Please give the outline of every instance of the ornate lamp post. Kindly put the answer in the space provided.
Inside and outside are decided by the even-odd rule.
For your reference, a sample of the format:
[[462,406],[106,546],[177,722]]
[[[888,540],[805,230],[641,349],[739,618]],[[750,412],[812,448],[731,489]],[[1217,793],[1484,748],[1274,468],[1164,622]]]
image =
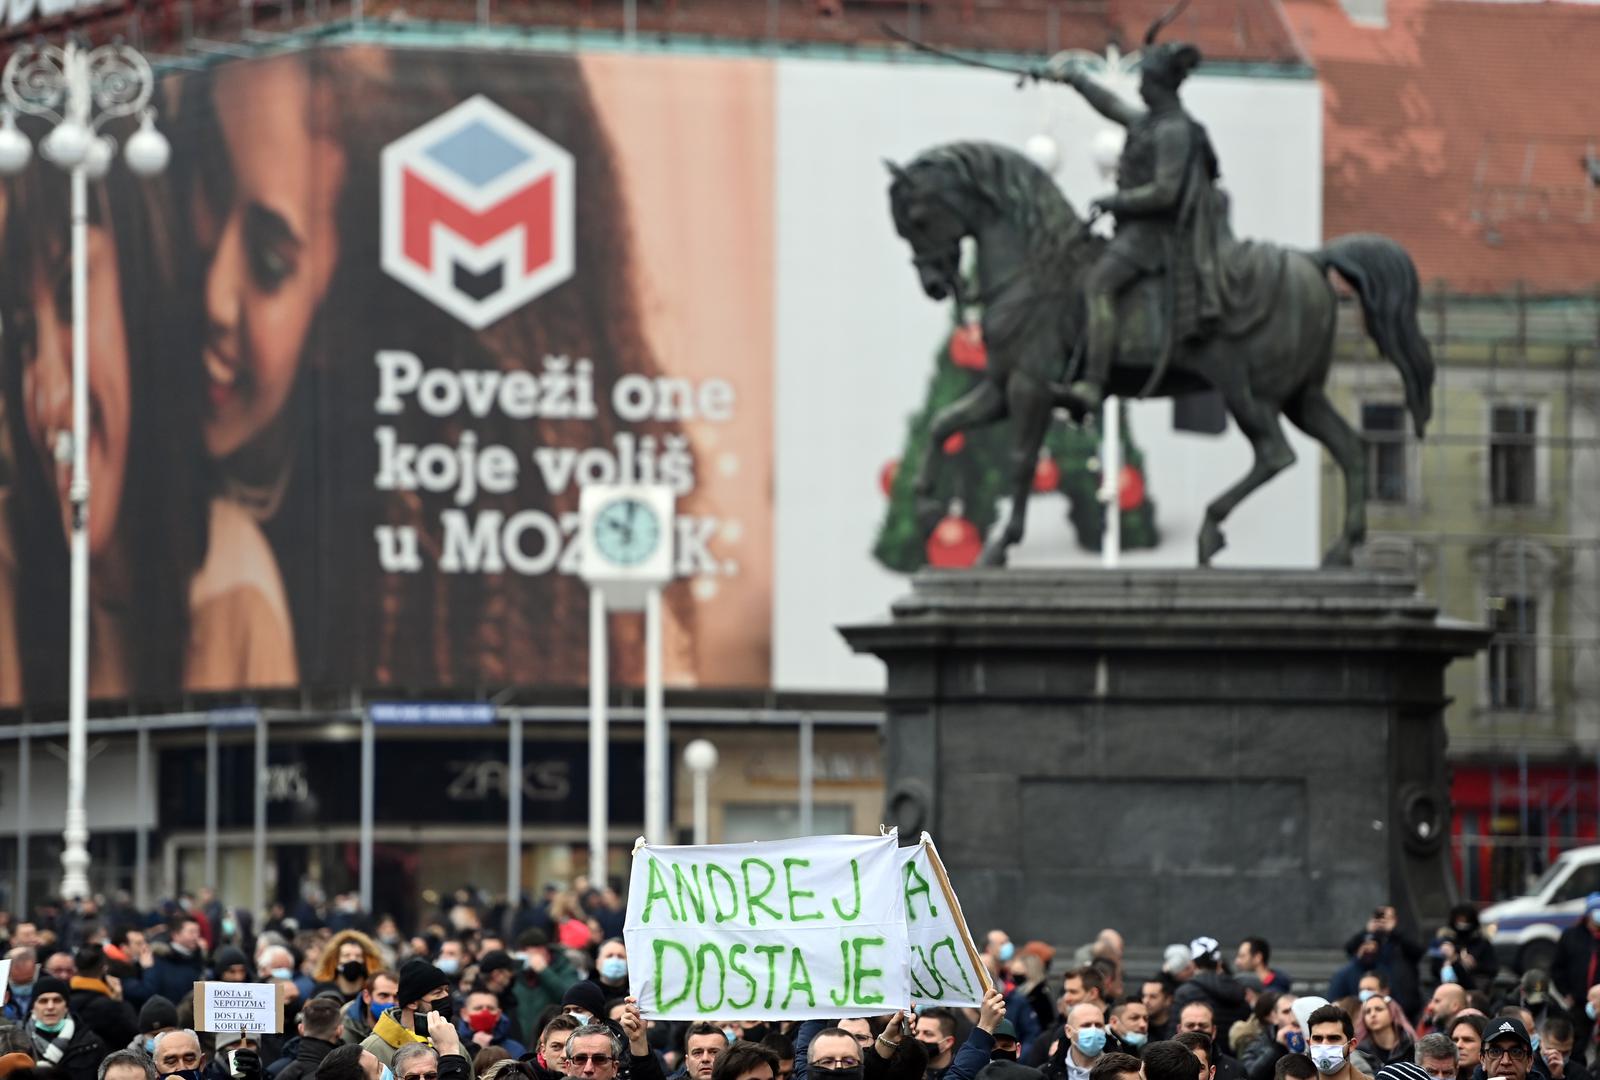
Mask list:
[[140,115],[142,127],[128,139],[123,153],[129,168],[142,177],[162,172],[170,157],[170,146],[154,125],[154,112],[147,107],[155,85],[149,62],[133,48],[118,43],[87,50],[71,42],[64,47],[23,45],[13,53],[0,76],[0,173],[12,175],[24,170],[31,156],[32,145],[16,125],[16,112],[44,117],[55,124],[39,145],[43,156],[69,174],[72,266],[72,432],[54,449],[58,457],[71,457],[70,618],[68,789],[64,833],[62,897],[71,899],[89,896],[86,797],[88,649],[88,442],[87,181],[105,176],[115,156],[116,142],[98,130],[110,119]]

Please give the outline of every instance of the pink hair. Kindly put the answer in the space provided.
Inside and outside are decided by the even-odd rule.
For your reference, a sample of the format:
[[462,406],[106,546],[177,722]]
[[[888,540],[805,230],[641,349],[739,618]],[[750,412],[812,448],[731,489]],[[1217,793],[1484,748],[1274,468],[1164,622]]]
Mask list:
[[[1403,1034],[1414,1043],[1417,1037],[1415,1030],[1399,1004],[1391,996],[1384,999],[1387,1003],[1392,1025]],[[1365,1024],[1364,1011],[1369,1002],[1363,1002],[1357,1017],[1355,1038],[1358,1045],[1366,1040],[1370,1034]]]

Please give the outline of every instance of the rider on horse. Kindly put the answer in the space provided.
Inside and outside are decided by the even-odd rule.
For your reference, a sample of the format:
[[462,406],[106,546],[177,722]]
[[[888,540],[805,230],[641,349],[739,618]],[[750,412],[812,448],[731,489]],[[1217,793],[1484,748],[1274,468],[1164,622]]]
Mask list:
[[1222,315],[1218,270],[1218,247],[1227,230],[1226,213],[1214,185],[1218,175],[1216,159],[1205,129],[1184,110],[1178,96],[1178,87],[1200,60],[1199,50],[1186,43],[1151,44],[1140,54],[1141,95],[1145,108],[1123,100],[1074,66],[1051,74],[1076,89],[1097,112],[1129,129],[1118,167],[1118,192],[1093,200],[1091,210],[1112,212],[1118,221],[1114,238],[1083,280],[1087,309],[1087,358],[1083,378],[1070,384],[1069,392],[1086,412],[1099,407],[1118,341],[1117,298],[1144,277],[1166,273],[1168,296],[1164,309],[1174,324],[1165,328],[1166,351],[1187,338],[1203,337],[1213,329]]

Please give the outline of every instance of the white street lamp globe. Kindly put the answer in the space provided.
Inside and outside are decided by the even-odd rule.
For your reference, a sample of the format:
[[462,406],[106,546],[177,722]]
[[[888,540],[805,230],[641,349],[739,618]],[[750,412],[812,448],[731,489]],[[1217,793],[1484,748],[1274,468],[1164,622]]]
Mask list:
[[114,145],[110,137],[100,136],[92,140],[83,160],[83,167],[86,177],[91,180],[98,180],[104,177],[109,170],[115,151]]
[[170,159],[171,149],[168,140],[154,125],[152,117],[146,114],[140,127],[127,141],[124,152],[125,159],[133,172],[142,177],[150,177],[160,174],[166,167]]
[[43,147],[50,159],[62,168],[69,169],[75,168],[85,161],[94,137],[87,126],[75,120],[68,119],[57,125],[44,140]]
[[1042,133],[1029,137],[1024,146],[1024,154],[1047,173],[1054,173],[1060,162],[1059,148],[1053,137],[1047,134]]
[[699,773],[708,773],[716,767],[719,759],[719,754],[714,744],[704,739],[696,739],[687,744],[684,751],[684,762],[690,770]]
[[25,169],[31,158],[32,150],[31,142],[17,127],[14,114],[7,110],[0,117],[0,175],[15,175]]
[[1102,129],[1095,137],[1092,146],[1092,154],[1095,165],[1103,177],[1109,178],[1116,170],[1119,162],[1124,142],[1124,136],[1118,129]]

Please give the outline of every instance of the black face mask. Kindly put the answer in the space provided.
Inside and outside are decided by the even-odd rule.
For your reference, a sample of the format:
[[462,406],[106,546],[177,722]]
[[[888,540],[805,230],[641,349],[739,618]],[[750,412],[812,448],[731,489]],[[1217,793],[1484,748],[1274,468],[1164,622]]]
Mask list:
[[997,1061],[1001,1060],[1016,1061],[1020,1058],[1016,1050],[1004,1050],[996,1049],[991,1052],[991,1061]]
[[358,961],[350,961],[339,965],[338,974],[347,982],[364,982],[367,976],[367,971],[365,963]]
[[767,1028],[763,1025],[747,1025],[741,1037],[743,1041],[759,1042],[767,1036],[768,1032]]
[[823,1080],[862,1080],[864,1068],[860,1065],[849,1068],[832,1068],[810,1067],[807,1075]]
[[941,1048],[940,1043],[917,1040],[926,1052],[930,1062],[936,1059],[941,1054]]
[[[430,1011],[437,1013],[445,1020],[450,1020],[453,1016],[453,998],[448,997],[425,1003]],[[414,1014],[414,1029],[417,1034],[426,1037],[427,1033],[427,1013],[418,1008]]]

